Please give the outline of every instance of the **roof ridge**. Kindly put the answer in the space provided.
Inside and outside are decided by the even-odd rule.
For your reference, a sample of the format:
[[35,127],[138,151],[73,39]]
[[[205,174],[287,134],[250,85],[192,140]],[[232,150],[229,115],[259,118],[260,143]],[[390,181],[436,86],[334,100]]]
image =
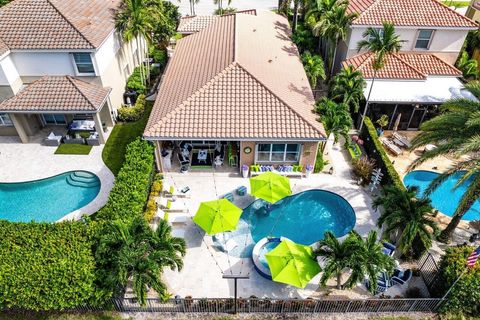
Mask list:
[[[68,75],[65,76],[72,85],[87,101],[95,110],[97,109],[94,104],[80,89],[75,82],[77,79],[75,79],[72,77]],[[79,81],[83,82],[87,84],[89,84],[81,80],[78,80]]]
[[[403,63],[407,66],[412,69],[419,74],[424,78],[426,79],[428,76],[428,75],[423,73],[418,69],[414,66],[412,65],[408,62],[401,58],[398,53],[392,53],[391,55],[402,62]],[[402,54],[401,52],[400,54]]]
[[448,63],[439,57],[435,54],[433,53],[429,53],[429,55],[431,55],[435,59],[439,61],[450,68],[455,70],[456,71],[460,74],[462,74],[462,72],[455,66],[449,63]]
[[434,2],[447,9],[451,12],[455,13],[454,14],[467,21],[474,24],[478,24],[476,22],[469,18],[452,9],[443,3],[439,1],[435,0],[429,0],[433,2]]
[[261,81],[251,73],[244,67],[239,63],[235,61],[234,62],[233,64],[235,64],[248,74],[255,80],[264,88],[280,101],[304,121],[311,127],[321,135],[323,136],[323,133],[314,125],[307,119],[296,110],[292,107],[276,94],[271,90]]
[[357,69],[359,69],[367,64],[367,60],[369,62],[374,56],[375,55],[371,52],[367,51],[367,52],[362,53],[358,55],[351,57],[352,59],[356,57],[362,57],[360,56],[365,55],[366,57],[357,67]]
[[382,1],[383,0],[374,0],[366,9],[359,13],[358,12],[358,16],[353,20],[357,20],[358,19],[363,15],[370,10],[375,6],[379,4],[378,3]]
[[70,21],[66,17],[51,1],[52,0],[44,0],[49,4],[50,4],[59,15],[76,31],[92,48],[95,48],[95,46],[84,36],[82,32],[81,33],[74,24]]

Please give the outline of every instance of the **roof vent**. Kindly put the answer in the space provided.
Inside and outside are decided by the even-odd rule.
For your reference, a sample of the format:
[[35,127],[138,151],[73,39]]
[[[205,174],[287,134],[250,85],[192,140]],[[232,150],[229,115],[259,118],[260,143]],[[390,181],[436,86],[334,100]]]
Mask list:
[[274,61],[271,59],[269,59],[268,62],[271,63]]

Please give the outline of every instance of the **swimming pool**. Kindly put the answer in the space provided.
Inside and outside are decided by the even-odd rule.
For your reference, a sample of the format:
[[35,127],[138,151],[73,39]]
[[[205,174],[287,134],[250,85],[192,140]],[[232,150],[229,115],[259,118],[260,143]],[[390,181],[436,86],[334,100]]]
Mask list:
[[100,190],[100,180],[95,174],[85,171],[71,171],[55,176],[39,180],[16,183],[0,183],[0,219],[16,222],[28,222],[32,221],[43,222],[53,222],[58,220],[67,214],[80,208],[88,204],[96,197]]
[[[461,199],[461,198],[472,181],[473,177],[470,178],[456,189],[454,187],[464,173],[460,171],[453,175],[438,187],[429,197],[431,199],[433,207],[443,213],[449,216],[453,216],[454,213]],[[415,186],[419,188],[419,197],[421,197],[428,186],[439,174],[434,172],[421,170],[417,170],[411,172],[404,177],[404,184],[407,186]],[[463,220],[471,221],[480,219],[480,200],[477,200],[471,208],[463,217]]]
[[[265,237],[285,237],[299,244],[309,245],[323,239],[325,231],[332,231],[336,237],[342,237],[354,228],[356,220],[355,212],[349,203],[342,197],[329,191],[315,189],[302,192],[285,198],[271,205],[260,199],[255,201],[244,210],[236,230],[225,235],[227,240],[234,241],[238,244],[229,254],[241,257],[251,257],[253,245]],[[216,245],[221,246],[226,241],[221,237],[217,237]]]

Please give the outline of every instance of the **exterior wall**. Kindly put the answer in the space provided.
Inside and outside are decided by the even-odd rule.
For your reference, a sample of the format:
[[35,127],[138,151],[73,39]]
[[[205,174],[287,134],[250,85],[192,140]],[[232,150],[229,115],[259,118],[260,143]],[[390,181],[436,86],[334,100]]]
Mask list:
[[16,68],[9,54],[0,61],[0,102],[15,95],[21,88],[23,84],[18,73]]
[[18,135],[16,130],[14,126],[0,126],[0,136],[16,136]]
[[469,18],[477,22],[478,23],[480,23],[480,11],[472,7],[473,3],[474,0],[473,0],[471,5],[469,6],[465,15]]
[[302,144],[302,151],[299,163],[305,167],[309,165],[315,166],[317,150],[318,150],[319,143],[317,142],[306,142]]
[[[18,122],[23,128],[23,129],[28,136],[31,136],[35,134],[40,130],[42,126],[37,114],[15,114],[14,116]],[[18,132],[14,126],[0,126],[0,136],[17,136]]]
[[21,77],[26,77],[31,76],[38,77],[47,75],[56,76],[68,75],[75,76],[74,62],[72,56],[67,52],[42,52],[27,51],[23,52],[17,52],[11,53],[12,59]]
[[[401,51],[409,51],[422,53],[425,52],[436,54],[446,61],[452,64],[455,62],[462,47],[469,30],[435,30],[428,50],[414,48],[418,33],[420,28],[400,28],[396,28],[396,32],[404,42]],[[349,58],[357,54],[357,43],[364,38],[361,37],[363,33],[367,28],[365,27],[357,27],[352,28],[350,36],[348,40],[348,50],[345,58]]]
[[[256,143],[252,141],[241,141],[240,144],[240,167],[239,165],[240,169],[242,165],[246,165],[249,166],[253,164],[254,164],[255,158],[255,147]],[[244,150],[246,147],[250,147],[252,151],[248,154],[245,153]]]

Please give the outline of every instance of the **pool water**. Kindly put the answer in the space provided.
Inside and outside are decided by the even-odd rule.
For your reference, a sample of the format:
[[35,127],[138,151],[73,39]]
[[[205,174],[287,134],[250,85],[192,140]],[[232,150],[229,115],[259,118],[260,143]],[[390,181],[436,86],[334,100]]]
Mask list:
[[[455,190],[455,186],[464,173],[460,171],[450,177],[435,190],[429,197],[431,199],[433,207],[443,213],[452,217],[462,197],[473,180],[472,176]],[[419,197],[422,197],[424,192],[430,184],[439,174],[434,172],[428,171],[419,170],[411,172],[404,177],[404,184],[407,186],[415,186],[419,188],[418,193]],[[480,200],[477,200],[471,208],[463,217],[463,220],[471,221],[480,219]]]
[[69,213],[78,209],[90,203],[97,195],[100,189],[100,180],[95,174],[85,171],[75,171],[63,173],[59,175],[40,180],[17,183],[0,183],[0,219],[16,222],[28,222],[32,221],[41,222],[53,222],[58,220]]
[[342,237],[354,228],[356,220],[355,212],[349,203],[339,195],[328,191],[315,189],[296,194],[285,198],[272,205],[260,199],[255,201],[244,210],[236,230],[226,234],[227,239],[232,239],[239,245],[228,253],[237,257],[250,257],[254,244],[264,237],[285,237],[297,243],[309,245],[322,240],[326,231],[332,231],[336,237]]
[[266,259],[265,255],[269,252],[276,248],[281,242],[268,242],[260,249],[259,260],[261,264],[266,267],[268,271],[269,268],[268,262]]

